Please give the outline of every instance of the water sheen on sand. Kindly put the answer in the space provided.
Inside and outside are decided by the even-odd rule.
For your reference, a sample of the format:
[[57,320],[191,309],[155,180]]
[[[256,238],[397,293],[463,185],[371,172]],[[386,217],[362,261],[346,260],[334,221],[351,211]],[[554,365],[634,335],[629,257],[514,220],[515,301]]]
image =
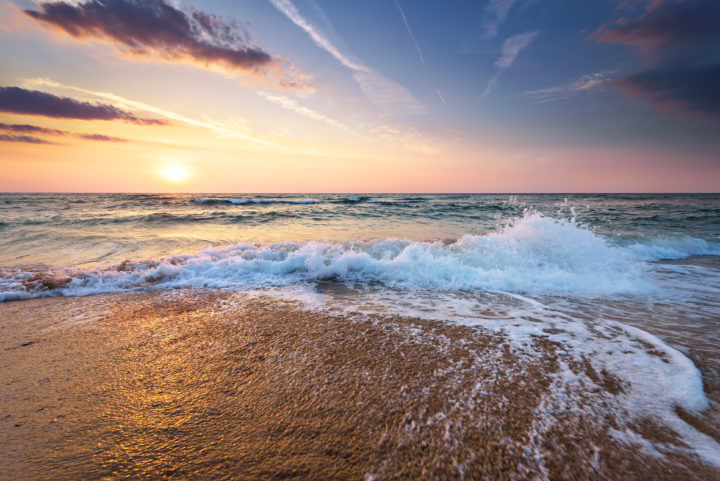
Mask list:
[[[177,291],[173,292],[42,299],[0,305],[2,350],[0,369],[6,415],[0,422],[0,432],[4,441],[3,478],[16,480],[187,479],[299,480],[352,479],[611,479],[698,480],[717,479],[720,470],[704,463],[675,433],[651,417],[628,420],[621,409],[623,393],[631,387],[545,336],[534,336],[522,351],[515,348],[510,338],[459,325],[391,316],[346,317],[304,310],[294,303],[209,291]],[[700,416],[682,410],[682,418],[714,437],[718,433]]]
[[0,198],[0,316],[4,404],[11,406],[2,429],[12,448],[6,471],[21,480],[23,470],[37,470],[32,479],[154,478],[241,479],[417,479],[718,479],[720,454],[720,195],[221,195],[56,195],[4,194]]

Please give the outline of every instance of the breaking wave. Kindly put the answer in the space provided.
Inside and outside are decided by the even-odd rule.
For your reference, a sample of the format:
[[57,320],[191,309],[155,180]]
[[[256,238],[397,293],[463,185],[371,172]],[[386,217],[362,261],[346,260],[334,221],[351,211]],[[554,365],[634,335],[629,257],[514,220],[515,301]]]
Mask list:
[[326,280],[413,290],[430,289],[449,291],[476,290],[539,294],[604,295],[649,293],[657,289],[648,273],[649,261],[695,255],[720,253],[720,248],[705,241],[690,238],[658,239],[623,246],[613,243],[571,220],[558,220],[535,213],[529,213],[497,232],[484,235],[466,235],[451,243],[386,240],[339,242],[283,242],[266,245],[239,244],[206,250],[198,254],[173,256],[157,260],[130,262],[87,270],[66,269],[49,272],[32,272],[19,269],[0,271],[0,301],[52,295],[82,295],[145,288],[228,288],[251,289]]

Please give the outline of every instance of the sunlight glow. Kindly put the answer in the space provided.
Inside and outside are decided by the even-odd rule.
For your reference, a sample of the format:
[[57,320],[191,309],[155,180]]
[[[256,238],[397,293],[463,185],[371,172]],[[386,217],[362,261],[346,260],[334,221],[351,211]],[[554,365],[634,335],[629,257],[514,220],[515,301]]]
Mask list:
[[162,176],[168,181],[174,183],[179,183],[183,182],[188,179],[189,175],[189,171],[185,167],[178,165],[168,165],[163,168],[162,172]]

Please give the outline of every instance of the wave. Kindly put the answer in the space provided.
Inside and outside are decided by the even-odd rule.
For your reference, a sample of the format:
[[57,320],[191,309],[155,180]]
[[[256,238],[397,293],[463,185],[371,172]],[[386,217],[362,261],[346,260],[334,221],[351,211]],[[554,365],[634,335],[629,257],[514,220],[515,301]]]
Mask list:
[[300,200],[278,199],[254,198],[217,198],[213,197],[203,198],[195,198],[192,202],[203,204],[229,204],[236,205],[269,204],[316,204],[325,202],[332,204],[353,204],[366,203],[387,204],[391,205],[396,204],[408,204],[425,202],[429,199],[418,197],[395,198],[381,199],[375,199],[369,196],[351,196],[338,199],[328,199],[324,201],[305,199]]
[[652,239],[637,243],[630,244],[626,248],[630,251],[638,258],[647,261],[653,261],[669,259],[683,259],[695,255],[720,255],[720,244],[688,236]]
[[625,246],[615,245],[573,221],[558,220],[536,213],[526,215],[497,232],[482,236],[466,235],[452,243],[399,240],[379,240],[360,242],[284,242],[267,245],[238,244],[226,247],[209,249],[194,255],[185,255],[134,263],[126,261],[118,265],[82,271],[75,270],[41,273],[20,270],[0,272],[0,301],[50,295],[80,295],[145,288],[179,288],[183,287],[251,289],[272,286],[283,286],[312,281],[331,280],[368,285],[378,284],[398,289],[471,290],[494,290],[522,293],[592,295],[634,294],[652,291],[655,287],[648,277],[648,261],[671,257],[676,258],[699,254],[720,253],[718,247],[697,239],[657,240]]
[[355,197],[346,197],[336,202],[341,203],[358,203],[365,202],[370,200],[370,197],[366,196],[359,196]]
[[197,198],[192,201],[197,203],[206,204],[231,204],[235,205],[258,204],[315,204],[319,201],[311,200],[297,200],[275,199],[244,199],[222,198]]
[[408,197],[404,198],[375,199],[371,199],[367,200],[368,203],[389,204],[408,204],[423,203],[428,202],[428,198],[416,197]]
[[[28,220],[13,224],[13,226],[57,225],[82,226],[97,226],[123,224],[151,225],[156,224],[163,225],[193,223],[218,223],[222,224],[235,223],[262,223],[280,219],[295,217],[292,213],[271,210],[267,211],[240,214],[221,211],[202,213],[181,213],[177,214],[166,212],[156,212],[145,214],[118,216],[98,216],[75,218],[68,219],[61,216],[55,216],[46,220]],[[0,223],[0,229],[7,224]]]

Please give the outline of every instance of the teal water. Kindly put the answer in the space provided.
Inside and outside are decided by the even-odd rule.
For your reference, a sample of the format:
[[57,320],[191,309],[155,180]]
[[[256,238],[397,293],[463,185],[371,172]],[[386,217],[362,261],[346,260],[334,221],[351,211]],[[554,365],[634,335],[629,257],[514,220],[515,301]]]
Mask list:
[[[90,267],[127,260],[156,259],[167,255],[194,254],[209,247],[227,246],[240,242],[263,244],[284,241],[304,242],[313,240],[342,241],[384,239],[405,239],[415,241],[452,241],[467,235],[482,235],[497,231],[531,211],[556,219],[570,219],[613,242],[622,243],[697,239],[717,245],[720,241],[720,195],[710,195],[369,195],[184,194],[180,195],[106,194],[0,194],[0,266]],[[687,254],[706,253],[701,249]]]

